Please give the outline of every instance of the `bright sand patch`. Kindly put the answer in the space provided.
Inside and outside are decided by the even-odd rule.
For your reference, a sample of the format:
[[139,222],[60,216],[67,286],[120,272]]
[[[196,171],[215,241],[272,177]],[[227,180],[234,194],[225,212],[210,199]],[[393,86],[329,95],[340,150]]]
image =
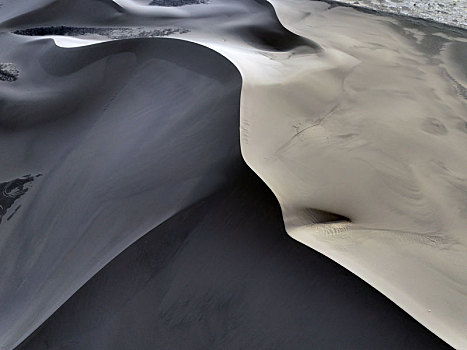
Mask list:
[[[438,42],[432,29],[421,27],[421,43],[411,34],[412,28],[391,18],[364,14],[348,8],[327,9],[327,4],[300,1],[273,1],[281,21],[288,29],[319,43],[325,51],[314,56],[293,56],[289,59],[272,58],[281,68],[282,78],[272,82],[268,73],[261,79],[257,70],[252,74],[244,69],[244,86],[242,96],[242,151],[247,162],[263,179],[273,191],[281,203],[288,233],[296,239],[338,262],[381,291],[424,325],[456,348],[467,349],[467,275],[465,267],[467,263],[466,231],[467,223],[467,148],[466,127],[467,107],[461,78],[447,73],[446,66],[451,66],[450,72],[458,72],[457,63],[447,60],[443,53],[448,43],[462,46],[463,38],[453,38]],[[351,218],[352,224],[315,224],[313,208]]]

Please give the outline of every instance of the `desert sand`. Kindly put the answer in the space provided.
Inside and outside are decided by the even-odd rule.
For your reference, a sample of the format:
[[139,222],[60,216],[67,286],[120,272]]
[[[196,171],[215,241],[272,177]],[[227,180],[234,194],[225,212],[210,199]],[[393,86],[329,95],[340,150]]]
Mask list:
[[[389,297],[420,322],[456,348],[467,348],[467,272],[467,251],[465,229],[467,225],[467,165],[465,154],[467,147],[466,130],[467,104],[465,98],[465,56],[447,59],[446,53],[457,47],[466,48],[465,36],[454,31],[449,36],[442,36],[440,28],[417,26],[413,22],[368,15],[351,9],[337,7],[329,10],[326,5],[315,3],[315,8],[299,1],[284,3],[279,1],[274,4],[283,23],[297,33],[319,43],[324,49],[317,60],[309,59],[309,71],[289,78],[287,83],[272,84],[262,89],[244,89],[242,103],[242,122],[246,129],[242,144],[242,151],[248,164],[260,175],[276,195],[281,204],[288,233],[296,239],[330,257],[361,277]],[[327,52],[337,50],[340,57],[323,69],[316,66]],[[349,219],[334,223],[335,218],[322,218],[314,209],[339,215]],[[303,70],[305,65],[298,57],[296,62]],[[452,75],[447,66],[456,67]]]
[[[361,12],[356,9],[300,0],[252,1],[221,1],[169,7],[128,0],[82,1],[52,0],[29,6],[27,1],[5,1],[0,14],[0,63],[8,64],[3,75],[16,77],[0,84],[1,183],[16,194],[1,222],[0,254],[0,345],[2,349],[63,347],[115,349],[152,348],[156,344],[163,348],[278,348],[439,349],[447,346],[357,277],[361,277],[448,344],[460,349],[467,348],[466,210],[467,206],[465,30],[416,20]],[[28,183],[27,192],[11,190],[26,174],[43,175]],[[256,176],[272,190],[283,212],[280,218],[276,201]],[[357,275],[350,275],[314,250],[323,254]],[[272,258],[267,248],[274,246],[280,259]],[[305,246],[286,238],[282,221],[288,234]],[[352,299],[336,290],[351,290]],[[375,321],[382,324],[364,334]],[[288,253],[281,253],[281,244],[289,247]],[[231,236],[243,231],[238,242]],[[313,291],[318,283],[326,287]]]

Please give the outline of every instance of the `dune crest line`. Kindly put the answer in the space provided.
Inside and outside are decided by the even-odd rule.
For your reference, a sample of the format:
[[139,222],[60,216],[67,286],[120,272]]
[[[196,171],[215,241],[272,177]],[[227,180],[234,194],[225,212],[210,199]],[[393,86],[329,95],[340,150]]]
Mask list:
[[[132,0],[79,1],[49,0],[31,10],[6,3],[0,15],[2,45],[10,49],[0,56],[0,63],[15,64],[15,78],[0,84],[0,130],[5,136],[0,146],[14,149],[1,164],[22,174],[7,174],[12,179],[29,172],[49,174],[21,200],[23,205],[11,221],[2,224],[0,263],[7,268],[1,272],[0,299],[11,301],[0,310],[5,317],[0,320],[0,347],[10,349],[21,343],[97,272],[154,227],[229,185],[229,174],[239,172],[241,157],[272,191],[280,203],[286,230],[291,237],[327,256],[372,285],[447,343],[459,349],[467,348],[467,234],[467,188],[466,45],[465,32],[441,28],[425,22],[366,13],[317,1],[297,0],[215,0],[167,7]],[[35,152],[23,163],[18,163],[31,148]],[[58,130],[61,136],[55,140],[48,136]],[[31,55],[39,58],[31,63],[26,60]],[[34,250],[32,254],[23,259],[24,252]],[[153,158],[154,148],[163,150]],[[68,198],[68,190],[77,196]]]
[[[281,204],[287,231],[292,237],[331,258],[362,278],[391,299],[426,327],[456,348],[467,349],[467,298],[467,274],[463,267],[467,262],[466,208],[467,166],[462,154],[467,150],[465,131],[467,105],[465,97],[465,81],[459,70],[465,69],[465,53],[458,58],[448,53],[456,47],[466,48],[465,36],[456,31],[446,34],[422,22],[418,25],[409,20],[389,18],[361,13],[356,10],[297,0],[286,1],[272,0],[279,18],[288,29],[319,44],[324,50],[315,56],[292,56],[280,62],[292,73],[273,83],[267,75],[264,86],[250,77],[256,73],[246,71],[242,93],[241,120],[242,153],[247,163],[273,191]],[[314,214],[315,209],[348,217],[351,222],[323,224]],[[242,61],[233,61],[242,68]]]

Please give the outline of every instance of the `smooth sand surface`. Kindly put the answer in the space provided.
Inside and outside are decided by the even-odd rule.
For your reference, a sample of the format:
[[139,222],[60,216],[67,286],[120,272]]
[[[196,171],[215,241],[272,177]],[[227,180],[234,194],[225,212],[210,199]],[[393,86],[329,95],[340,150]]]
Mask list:
[[[324,51],[315,57],[292,57],[285,65],[296,64],[300,72],[257,89],[245,85],[242,96],[242,152],[247,162],[271,188],[281,203],[287,230],[292,237],[334,259],[381,291],[427,327],[456,348],[467,349],[467,275],[465,267],[467,263],[467,188],[466,133],[467,106],[461,70],[465,72],[466,52],[465,36],[454,32],[439,36],[440,29],[421,24],[366,14],[347,8],[329,8],[326,4],[301,1],[274,1],[279,17],[286,27],[320,44]],[[328,223],[316,209],[349,218],[351,222]],[[451,44],[462,48],[458,56],[447,59],[446,53]],[[335,61],[326,58],[329,53]]]
[[[19,80],[0,85],[0,115],[2,160],[2,182],[37,172],[45,175],[32,184],[13,220],[2,224],[0,260],[2,266],[0,287],[1,313],[1,345],[8,350],[21,342],[107,263],[137,239],[186,208],[230,184],[234,173],[242,167],[239,145],[244,159],[272,190],[279,201],[288,233],[299,241],[328,256],[372,285],[445,341],[459,349],[465,348],[467,276],[465,272],[466,174],[465,32],[414,21],[405,21],[310,1],[275,1],[271,4],[259,0],[227,1],[213,0],[206,4],[162,8],[129,1],[74,2],[59,0],[20,13],[13,1],[5,2],[1,26],[1,62],[13,62],[19,69]],[[82,28],[183,28],[168,39],[141,39],[139,29],[135,38],[101,43],[112,38],[68,34],[54,40],[6,33],[31,28],[64,26]],[[414,328],[414,343],[423,348],[425,333]],[[211,50],[186,42],[191,41],[216,50],[236,66]],[[54,337],[53,326],[37,336]],[[325,338],[336,334],[330,323]],[[371,348],[370,343],[359,342],[360,348]]]
[[[9,58],[21,66],[21,80],[1,87],[1,136],[2,162],[2,176],[8,179],[33,171],[44,175],[35,181],[21,200],[22,207],[10,221],[2,223],[0,288],[1,312],[0,321],[2,348],[9,349],[35,329],[98,270],[135,240],[184,208],[211,194],[228,181],[241,158],[239,150],[238,115],[241,78],[232,63],[208,49],[191,43],[164,39],[153,41],[147,39],[113,42],[73,49],[58,48],[51,39],[18,44],[15,50],[9,50]],[[197,59],[186,60],[187,55]]]

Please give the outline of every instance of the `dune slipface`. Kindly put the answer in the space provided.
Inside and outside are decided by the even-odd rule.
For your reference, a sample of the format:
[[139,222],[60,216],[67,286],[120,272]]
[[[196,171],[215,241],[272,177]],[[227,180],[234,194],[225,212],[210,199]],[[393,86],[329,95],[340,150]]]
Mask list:
[[[1,287],[1,334],[4,348],[8,348],[38,326],[60,305],[96,272],[123,249],[163,221],[222,187],[236,171],[240,157],[238,141],[238,119],[240,76],[231,63],[208,49],[191,43],[163,39],[156,41],[143,39],[105,43],[101,45],[74,49],[57,48],[51,39],[19,44],[8,55],[22,68],[19,84],[2,87],[2,148],[10,151],[2,157],[2,172],[14,171],[25,174],[27,168],[43,174],[18,201],[22,206],[11,221],[2,222]],[[31,68],[24,60],[36,57]],[[38,79],[45,84],[34,84]],[[187,54],[194,59],[186,61]]]
[[[136,0],[45,0],[35,3],[6,0],[0,10],[0,189],[0,344],[0,348],[43,349],[220,349],[325,349],[434,349],[467,347],[466,203],[466,38],[464,30],[416,20],[366,13],[317,1],[279,0],[140,1]],[[356,276],[361,277],[422,324],[418,323]],[[347,273],[325,255],[354,273]]]

